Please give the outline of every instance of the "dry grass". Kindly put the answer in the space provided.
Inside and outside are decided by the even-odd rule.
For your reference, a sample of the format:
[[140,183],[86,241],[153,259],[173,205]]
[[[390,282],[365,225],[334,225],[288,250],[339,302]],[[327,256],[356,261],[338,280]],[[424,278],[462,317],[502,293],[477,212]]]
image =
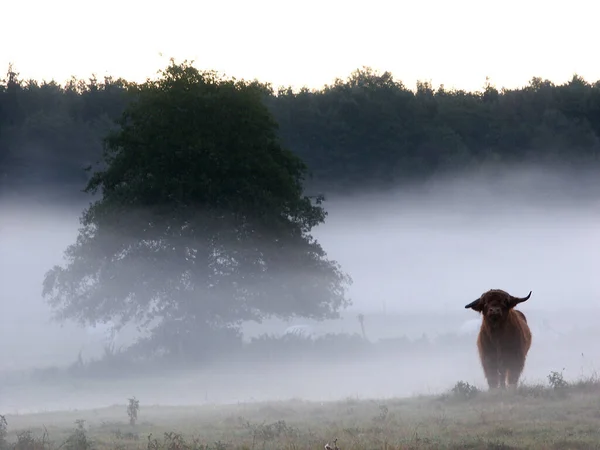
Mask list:
[[341,450],[366,449],[600,449],[600,381],[592,379],[568,385],[557,374],[549,381],[555,387],[539,386],[522,386],[516,391],[494,392],[479,392],[465,383],[459,383],[445,395],[404,399],[368,400],[348,400],[321,404],[299,401],[252,403],[224,406],[180,407],[145,406],[141,398],[138,424],[130,426],[126,405],[97,410],[7,416],[8,434],[4,447],[22,450],[37,449],[168,449],[321,449],[329,442],[332,446],[335,438]]

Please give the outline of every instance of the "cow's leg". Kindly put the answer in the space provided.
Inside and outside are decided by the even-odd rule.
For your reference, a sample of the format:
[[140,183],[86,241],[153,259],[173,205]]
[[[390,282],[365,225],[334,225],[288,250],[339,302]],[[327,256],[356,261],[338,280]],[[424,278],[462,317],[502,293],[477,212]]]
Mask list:
[[482,360],[482,365],[484,372],[490,390],[497,388],[499,383],[499,377],[498,364],[495,358],[484,357]]
[[524,368],[524,362],[525,362],[523,358],[512,358],[509,363],[507,368],[508,368],[507,374],[508,382],[509,386],[513,386],[516,387],[518,383],[521,374]]

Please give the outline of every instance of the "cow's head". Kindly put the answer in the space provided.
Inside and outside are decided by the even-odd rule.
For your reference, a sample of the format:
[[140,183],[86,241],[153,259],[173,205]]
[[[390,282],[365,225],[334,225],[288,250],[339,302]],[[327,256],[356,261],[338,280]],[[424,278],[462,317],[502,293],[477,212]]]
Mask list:
[[529,299],[532,293],[531,290],[526,297],[521,298],[513,296],[502,290],[497,289],[493,289],[484,293],[476,300],[465,306],[466,309],[472,309],[483,314],[485,319],[492,325],[496,325],[502,322],[507,316],[510,310],[520,303],[524,302]]

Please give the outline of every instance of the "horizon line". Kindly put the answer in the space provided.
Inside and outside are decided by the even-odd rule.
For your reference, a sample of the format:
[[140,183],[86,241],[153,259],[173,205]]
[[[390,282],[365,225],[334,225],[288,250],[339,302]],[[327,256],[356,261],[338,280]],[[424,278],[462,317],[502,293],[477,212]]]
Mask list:
[[182,59],[177,62],[173,57],[169,63],[156,70],[153,75],[147,75],[143,77],[133,77],[129,79],[123,76],[108,73],[108,71],[101,75],[94,71],[82,76],[72,74],[60,82],[57,77],[39,77],[23,76],[18,70],[17,64],[13,61],[8,61],[5,75],[0,80],[5,82],[11,68],[17,75],[18,80],[26,83],[32,81],[41,84],[56,84],[64,88],[71,80],[82,81],[88,81],[95,79],[100,82],[107,78],[114,80],[123,80],[131,83],[142,84],[148,81],[155,81],[160,79],[160,72],[166,69],[173,59],[175,65],[187,63],[200,72],[213,72],[223,79],[235,79],[241,81],[251,82],[256,81],[270,86],[276,96],[279,90],[286,90],[291,89],[294,94],[306,89],[310,92],[318,92],[334,86],[338,81],[345,82],[349,80],[352,75],[358,72],[370,72],[378,77],[390,73],[392,81],[415,93],[419,84],[426,84],[435,92],[442,90],[449,92],[483,93],[488,85],[500,92],[507,90],[521,90],[530,86],[534,80],[539,80],[543,83],[549,82],[555,87],[568,85],[576,78],[591,86],[600,83],[600,79],[595,80],[587,79],[576,71],[573,72],[570,78],[560,81],[538,75],[531,76],[524,82],[498,86],[490,75],[485,76],[482,85],[476,89],[459,88],[454,84],[447,84],[443,82],[433,83],[432,78],[424,79],[417,78],[414,82],[414,87],[410,87],[401,77],[397,77],[393,71],[363,64],[356,67],[344,75],[337,75],[330,80],[319,85],[298,84],[276,85],[271,81],[256,77],[250,78],[239,77],[217,69],[199,67],[195,65],[195,59]]

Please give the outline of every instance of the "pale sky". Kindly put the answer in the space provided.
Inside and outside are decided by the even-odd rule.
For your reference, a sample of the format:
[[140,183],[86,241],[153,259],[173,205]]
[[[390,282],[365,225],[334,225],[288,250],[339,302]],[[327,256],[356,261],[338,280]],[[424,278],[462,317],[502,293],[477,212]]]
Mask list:
[[464,0],[407,1],[375,0],[354,3],[350,0],[260,0],[196,1],[172,0],[161,2],[130,0],[106,0],[99,2],[67,0],[31,0],[27,2],[5,2],[0,11],[0,73],[4,74],[11,61],[22,78],[53,79],[63,84],[71,75],[85,79],[95,72],[99,79],[106,75],[141,81],[167,66],[169,58],[194,60],[199,69],[214,69],[227,75],[270,82],[274,85],[319,87],[364,65],[383,71],[388,70],[410,88],[414,88],[417,80],[431,81],[435,87],[442,83],[448,88],[481,89],[487,75],[498,88],[523,86],[535,75],[561,84],[577,73],[589,81],[600,80],[597,25],[600,9],[600,2],[576,0],[565,1],[529,0],[486,1]]

